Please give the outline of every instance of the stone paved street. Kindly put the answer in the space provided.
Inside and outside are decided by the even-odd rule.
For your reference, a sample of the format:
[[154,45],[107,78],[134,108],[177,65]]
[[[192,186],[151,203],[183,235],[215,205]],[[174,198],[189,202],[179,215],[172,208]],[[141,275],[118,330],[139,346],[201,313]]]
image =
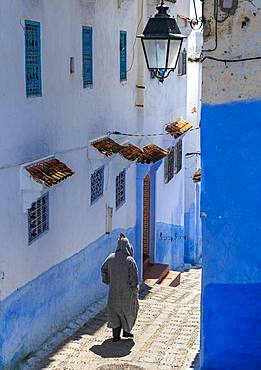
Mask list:
[[[152,287],[145,286],[140,295],[140,310],[137,323],[133,331],[135,336],[134,340],[122,340],[117,343],[111,343],[111,332],[106,326],[106,311],[102,310],[79,329],[85,319],[84,315],[68,326],[67,330],[48,341],[41,351],[20,368],[22,369],[77,370],[89,369],[94,370],[131,369],[135,370],[144,369],[156,370],[187,369],[196,368],[199,346],[199,332],[200,290],[201,270],[191,270],[182,274],[180,285],[176,288],[157,285]],[[63,340],[66,333],[69,338]],[[69,336],[71,330],[75,332]]]

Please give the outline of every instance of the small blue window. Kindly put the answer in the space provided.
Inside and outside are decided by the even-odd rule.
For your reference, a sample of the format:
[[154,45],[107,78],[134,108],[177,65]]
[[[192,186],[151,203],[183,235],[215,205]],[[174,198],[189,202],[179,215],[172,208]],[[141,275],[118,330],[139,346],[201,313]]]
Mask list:
[[33,203],[31,207],[28,211],[28,236],[29,244],[30,244],[41,235],[47,231],[48,231],[49,227],[49,195],[50,194],[46,193],[35,202]]
[[84,26],[82,29],[82,63],[83,83],[83,87],[85,88],[93,85],[93,40],[92,42],[93,36],[93,31],[91,27]]
[[118,176],[116,176],[116,209],[118,208],[125,203],[125,197],[126,179],[126,171],[124,170],[120,172]]
[[41,79],[41,53],[40,30],[40,24],[41,23],[27,20],[25,22],[25,62],[26,84],[26,93],[27,97],[36,96],[42,96]]
[[127,32],[125,31],[120,31],[120,80],[123,81],[127,80]]
[[103,195],[104,183],[104,167],[102,167],[98,169],[91,175],[91,204],[93,203]]

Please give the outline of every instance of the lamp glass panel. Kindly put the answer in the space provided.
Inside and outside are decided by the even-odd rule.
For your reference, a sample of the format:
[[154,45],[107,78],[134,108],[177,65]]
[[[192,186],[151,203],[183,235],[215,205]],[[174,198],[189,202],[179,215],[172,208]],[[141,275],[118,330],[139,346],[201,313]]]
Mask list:
[[143,41],[147,57],[149,68],[156,69],[164,69],[166,68],[167,48],[168,44],[168,40],[160,40],[156,39],[152,40],[144,39]]
[[170,40],[169,54],[168,63],[168,67],[166,68],[174,69],[176,65],[179,54],[180,48],[182,41],[183,40]]

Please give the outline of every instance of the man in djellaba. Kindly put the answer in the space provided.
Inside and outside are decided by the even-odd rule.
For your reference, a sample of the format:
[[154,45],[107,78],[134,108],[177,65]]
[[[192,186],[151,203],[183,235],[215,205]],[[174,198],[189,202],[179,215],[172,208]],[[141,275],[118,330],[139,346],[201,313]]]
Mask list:
[[123,337],[128,338],[133,338],[131,331],[135,323],[137,316],[139,307],[138,298],[138,272],[136,263],[133,257],[133,248],[128,239],[122,232],[119,237],[116,252],[109,255],[103,264],[101,269],[103,282],[109,285],[108,307],[108,327],[112,329],[113,335],[113,342],[118,342],[121,338],[121,330],[123,330]]

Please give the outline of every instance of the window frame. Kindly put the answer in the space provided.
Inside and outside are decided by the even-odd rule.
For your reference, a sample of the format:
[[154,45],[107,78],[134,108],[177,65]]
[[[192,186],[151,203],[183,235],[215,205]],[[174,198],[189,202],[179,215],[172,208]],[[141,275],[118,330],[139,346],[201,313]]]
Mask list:
[[181,138],[176,144],[175,147],[175,155],[174,160],[175,162],[174,173],[177,174],[182,170],[183,166],[183,143]]
[[169,183],[173,178],[174,177],[175,161],[175,147],[173,146],[172,145],[169,149],[169,154],[165,157],[164,162],[164,180],[165,184]]
[[[127,31],[121,30],[120,31],[120,40],[119,44],[120,54],[120,81],[122,82],[126,82],[127,80],[127,39]],[[122,48],[122,42],[124,42],[124,48]]]
[[[118,175],[116,176],[115,183],[115,207],[117,211],[120,207],[122,207],[126,202],[126,169],[125,169],[121,171],[120,171]],[[118,186],[120,186],[119,181],[120,183],[120,178],[123,174],[123,179],[124,183],[123,188],[123,198],[120,197],[120,199],[117,203],[118,196],[117,198],[117,194],[121,191],[118,191]]]
[[[89,88],[93,87],[93,34],[93,28],[90,26],[82,26],[82,84],[83,88]],[[89,32],[90,34],[89,40],[86,41],[85,36],[86,38]],[[88,71],[87,73],[88,67],[90,70],[90,76],[88,76]]]
[[[24,22],[25,26],[24,36],[25,48],[25,84],[26,96],[27,98],[34,97],[41,97],[42,95],[42,86],[41,55],[41,26],[40,22],[36,21],[29,20],[25,20]],[[29,90],[29,81],[27,77],[29,72],[28,61],[29,55],[30,53],[27,46],[27,41],[29,36],[28,33],[27,27],[36,27],[37,32],[38,52],[37,56],[38,62],[37,67],[38,65],[38,72],[40,77],[39,80],[38,92],[34,93],[30,93]]]
[[[91,179],[90,183],[91,185],[90,204],[92,205],[98,201],[104,194],[104,186],[105,170],[104,166],[102,166],[98,168],[91,174]],[[92,191],[93,183],[92,185],[93,176],[99,172],[102,171],[102,187],[102,192],[100,193],[93,199],[92,195]]]
[[[44,194],[34,202],[32,203],[31,208],[27,210],[27,214],[28,232],[28,244],[30,245],[43,236],[49,231],[49,192],[48,192]],[[32,232],[31,225],[31,217],[30,213],[32,212],[32,208],[35,203],[36,205],[38,201],[44,198],[45,197],[46,199],[46,209],[45,213],[46,219],[46,229],[45,229],[36,236],[34,237],[31,236]],[[38,219],[44,215],[43,211],[41,211],[41,215],[36,218]],[[34,228],[32,229],[37,229],[37,226]],[[41,222],[40,225],[42,224]]]

